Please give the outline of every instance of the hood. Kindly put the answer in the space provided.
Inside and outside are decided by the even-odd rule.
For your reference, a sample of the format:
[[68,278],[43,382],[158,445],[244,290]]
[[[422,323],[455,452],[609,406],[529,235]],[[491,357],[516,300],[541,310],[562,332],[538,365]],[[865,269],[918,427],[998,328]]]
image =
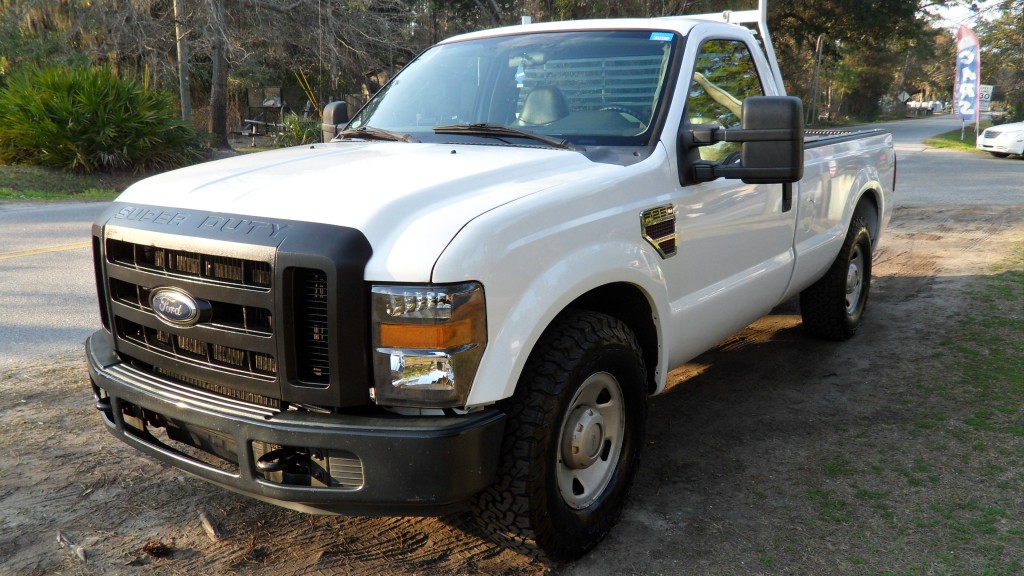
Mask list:
[[1013,132],[1020,131],[1024,130],[1024,122],[1018,122],[1014,123],[1008,123],[989,126],[985,131],[991,130],[1001,132]]
[[381,142],[340,142],[290,148],[206,163],[152,177],[135,184],[123,193],[119,201],[233,214],[311,222],[350,227],[362,231],[374,250],[366,271],[368,280],[427,282],[434,263],[445,247],[464,225],[481,214],[529,194],[622,168],[593,162],[578,152],[524,147]]

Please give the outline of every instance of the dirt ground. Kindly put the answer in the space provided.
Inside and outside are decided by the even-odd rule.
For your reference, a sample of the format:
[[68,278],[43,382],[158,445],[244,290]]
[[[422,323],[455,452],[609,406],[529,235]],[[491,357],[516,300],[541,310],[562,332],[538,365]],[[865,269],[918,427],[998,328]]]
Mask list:
[[[0,572],[18,574],[543,574],[781,574],[956,573],[1015,573],[1024,557],[1024,437],[1002,435],[964,449],[943,430],[956,403],[919,402],[928,382],[948,381],[949,324],[972,310],[970,283],[992,273],[992,265],[1009,257],[1023,261],[1024,207],[899,208],[877,254],[867,321],[855,339],[841,344],[817,342],[802,335],[796,303],[789,303],[671,375],[672,390],[652,400],[647,447],[624,517],[602,545],[573,565],[551,567],[499,548],[479,536],[461,514],[439,519],[310,516],[280,509],[225,492],[148,459],[110,437],[93,407],[84,362],[78,356],[0,374]],[[215,542],[202,527],[201,513],[214,523],[221,538]],[[920,412],[925,403],[936,413],[937,428]]]

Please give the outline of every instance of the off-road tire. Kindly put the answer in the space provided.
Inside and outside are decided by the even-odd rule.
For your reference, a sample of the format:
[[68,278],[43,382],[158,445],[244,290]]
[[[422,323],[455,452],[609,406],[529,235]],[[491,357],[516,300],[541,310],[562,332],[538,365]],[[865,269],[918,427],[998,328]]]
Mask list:
[[872,258],[872,239],[864,217],[855,215],[839,253],[829,270],[823,277],[800,294],[800,308],[804,328],[811,335],[828,340],[841,341],[851,338],[860,326],[867,303],[870,289]]
[[[637,338],[625,324],[611,316],[587,311],[569,311],[556,319],[541,338],[527,362],[514,394],[504,405],[508,415],[497,480],[474,499],[473,510],[477,525],[498,543],[547,561],[562,562],[577,559],[600,542],[619,518],[637,469],[644,440],[647,414],[646,371]],[[578,441],[582,442],[584,456],[589,452],[595,455],[589,464],[581,462]],[[619,441],[612,429],[622,431]],[[583,479],[577,489],[577,474]]]

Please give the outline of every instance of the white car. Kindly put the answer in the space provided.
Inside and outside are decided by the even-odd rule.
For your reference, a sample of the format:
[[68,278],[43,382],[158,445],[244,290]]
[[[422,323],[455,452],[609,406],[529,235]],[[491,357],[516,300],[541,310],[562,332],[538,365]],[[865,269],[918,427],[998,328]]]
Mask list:
[[977,149],[989,152],[994,156],[1003,158],[1013,154],[1024,155],[1024,122],[1005,124],[990,127],[983,132],[977,143]]

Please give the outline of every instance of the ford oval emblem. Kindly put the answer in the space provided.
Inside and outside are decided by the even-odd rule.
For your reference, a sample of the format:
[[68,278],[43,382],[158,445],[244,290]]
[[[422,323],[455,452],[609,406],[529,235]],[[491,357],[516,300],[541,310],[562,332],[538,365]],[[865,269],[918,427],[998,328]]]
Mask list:
[[149,301],[152,310],[159,319],[170,325],[182,327],[195,325],[199,320],[202,307],[199,301],[185,291],[175,288],[157,288],[151,291]]

